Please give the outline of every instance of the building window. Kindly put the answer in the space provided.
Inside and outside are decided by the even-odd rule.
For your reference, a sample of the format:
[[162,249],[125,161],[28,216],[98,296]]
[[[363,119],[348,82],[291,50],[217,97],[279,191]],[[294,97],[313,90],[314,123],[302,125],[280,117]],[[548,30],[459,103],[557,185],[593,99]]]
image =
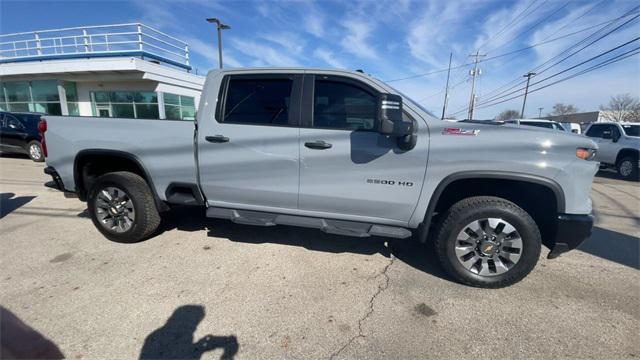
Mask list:
[[92,92],[91,96],[94,114],[95,116],[108,117],[130,118],[159,119],[158,98],[156,92],[147,92],[115,91],[105,92],[100,91],[96,92]]
[[68,114],[72,116],[80,116],[79,107],[77,93],[76,84],[73,82],[64,82],[64,87],[66,95],[67,104],[68,110]]
[[177,120],[195,120],[195,102],[193,97],[186,96],[167,93],[164,93],[164,99],[165,113],[166,119]]
[[[54,115],[62,115],[59,91],[58,90],[58,80],[40,80],[38,81],[24,81],[6,82],[0,83],[0,108],[3,110],[17,112],[37,112]],[[69,82],[64,82],[65,89],[72,89],[75,103],[77,110],[77,97],[75,91],[75,83]],[[69,101],[69,95],[67,95],[67,101]]]

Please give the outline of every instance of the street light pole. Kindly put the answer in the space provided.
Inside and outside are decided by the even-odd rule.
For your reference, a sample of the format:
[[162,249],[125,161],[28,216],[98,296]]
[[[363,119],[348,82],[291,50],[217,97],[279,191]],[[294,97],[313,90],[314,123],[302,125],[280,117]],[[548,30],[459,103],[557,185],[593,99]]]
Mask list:
[[526,102],[528,91],[530,80],[531,77],[535,75],[537,73],[529,72],[526,74],[522,76],[527,78],[527,81],[525,91],[522,108],[521,114],[521,118],[524,118],[524,115]]
[[221,21],[217,18],[207,18],[206,21],[210,23],[215,23],[217,27],[218,46],[219,64],[219,68],[223,68],[222,47],[222,38],[221,34],[222,30],[226,30],[231,28],[231,27],[225,24],[221,23]]
[[541,118],[541,113],[544,108],[542,107],[540,107],[538,108],[539,112],[539,118]]

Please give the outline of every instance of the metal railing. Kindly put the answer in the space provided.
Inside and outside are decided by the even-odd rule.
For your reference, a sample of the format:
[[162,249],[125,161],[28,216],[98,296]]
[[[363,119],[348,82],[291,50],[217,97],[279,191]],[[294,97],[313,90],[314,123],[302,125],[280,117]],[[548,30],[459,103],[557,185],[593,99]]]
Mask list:
[[0,63],[47,59],[83,57],[126,56],[124,55],[146,56],[156,60],[185,68],[190,70],[188,44],[180,40],[141,23],[122,24],[78,27],[6,34],[0,34]]

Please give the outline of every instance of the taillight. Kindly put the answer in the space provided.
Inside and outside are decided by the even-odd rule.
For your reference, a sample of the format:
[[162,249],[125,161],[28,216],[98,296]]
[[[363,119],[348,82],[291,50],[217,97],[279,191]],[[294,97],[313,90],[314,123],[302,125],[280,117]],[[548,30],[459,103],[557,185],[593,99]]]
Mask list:
[[45,133],[47,130],[47,124],[46,119],[42,118],[38,124],[38,130],[40,134],[41,138],[41,146],[44,156],[47,158],[48,154],[45,137]]

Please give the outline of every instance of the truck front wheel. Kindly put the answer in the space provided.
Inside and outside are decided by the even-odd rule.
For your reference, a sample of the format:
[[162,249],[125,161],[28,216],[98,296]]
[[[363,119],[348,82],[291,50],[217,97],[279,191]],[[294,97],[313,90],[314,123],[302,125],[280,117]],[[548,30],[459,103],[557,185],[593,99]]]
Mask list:
[[633,180],[638,181],[640,172],[639,170],[638,161],[639,161],[637,157],[629,156],[625,156],[616,164],[618,174],[625,180]]
[[528,213],[513,203],[502,198],[482,196],[460,200],[444,213],[435,238],[436,249],[440,263],[447,272],[459,282],[473,286],[487,288],[497,288],[509,286],[521,280],[536,266],[541,250],[541,236],[537,225]]
[[144,179],[136,174],[128,172],[113,172],[100,176],[95,182],[88,194],[88,210],[94,224],[103,235],[112,241],[130,243],[141,241],[153,233],[160,224],[160,217],[151,191]]

